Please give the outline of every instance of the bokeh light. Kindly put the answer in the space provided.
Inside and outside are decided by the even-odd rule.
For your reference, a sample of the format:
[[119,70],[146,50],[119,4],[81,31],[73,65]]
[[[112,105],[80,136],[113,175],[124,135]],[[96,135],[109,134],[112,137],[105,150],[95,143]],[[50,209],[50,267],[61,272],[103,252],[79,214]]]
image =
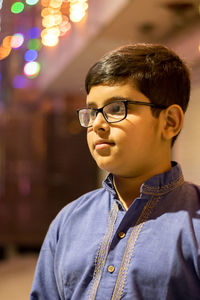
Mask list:
[[41,5],[45,7],[48,7],[49,5],[50,0],[41,0]]
[[2,46],[0,46],[0,60],[2,60],[6,58],[8,56],[9,56],[10,53],[12,48],[10,47],[11,48],[6,48]]
[[27,62],[24,67],[24,74],[29,78],[35,78],[38,74],[40,70],[40,65],[39,63],[34,61],[35,62],[31,61],[33,62]]
[[40,50],[41,46],[41,43],[39,39],[31,39],[29,40],[27,45],[28,49],[39,50]]
[[26,4],[30,5],[34,5],[38,3],[40,1],[38,0],[26,0]]
[[40,29],[37,27],[31,27],[28,31],[28,37],[32,39],[38,38],[40,35]]
[[2,60],[8,56],[9,56],[10,53],[12,48],[11,48],[10,44],[11,42],[12,36],[6,36],[3,40],[1,45],[0,48],[0,60]]
[[5,48],[11,48],[11,44],[12,36],[7,36],[3,39],[2,44],[2,46]]
[[88,4],[84,1],[80,1],[80,0],[78,1],[70,1],[70,20],[73,22],[80,22],[86,14],[86,10],[88,9]]
[[44,17],[43,18],[42,23],[43,27],[49,27],[47,28],[52,27],[58,25],[62,22],[62,14],[60,13],[56,13],[58,14],[51,15],[51,14]]
[[[63,36],[68,33],[69,33],[72,27],[70,20],[74,22],[80,22],[86,14],[87,8],[88,10],[88,5],[87,0],[41,0],[41,4],[44,8],[43,7],[41,12],[42,20],[42,25],[44,28],[41,33],[42,40],[41,41],[43,45],[47,46],[52,47],[57,45],[59,41],[59,37]],[[69,18],[68,16],[69,13]]]
[[27,80],[25,76],[21,75],[18,75],[14,77],[12,83],[13,87],[18,89],[25,88],[27,84]]
[[32,49],[30,49],[26,51],[24,55],[24,59],[28,62],[33,61],[37,59],[38,55],[37,51]]
[[48,34],[44,34],[42,37],[42,41],[43,45],[51,47],[53,47],[57,45],[59,41],[58,36],[50,33],[46,33]]
[[24,4],[21,2],[16,2],[12,4],[11,8],[11,12],[15,14],[21,13],[24,9]]
[[13,35],[10,43],[11,47],[15,49],[20,47],[22,46],[24,41],[24,37],[23,34],[19,33],[17,33]]
[[46,8],[43,8],[41,12],[41,16],[43,17],[47,16],[51,14],[52,15],[59,13],[61,11],[59,9],[55,9],[48,7],[44,7]]
[[62,1],[64,0],[50,0],[49,5],[49,7],[56,8],[60,8],[62,4]]

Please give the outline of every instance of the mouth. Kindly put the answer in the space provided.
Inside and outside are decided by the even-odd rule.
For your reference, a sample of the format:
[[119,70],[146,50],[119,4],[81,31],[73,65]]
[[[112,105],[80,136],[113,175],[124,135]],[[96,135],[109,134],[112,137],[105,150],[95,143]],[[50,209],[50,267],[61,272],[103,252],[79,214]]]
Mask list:
[[104,140],[98,140],[100,141],[96,141],[94,145],[95,150],[99,150],[103,149],[108,148],[114,145],[114,144],[113,142],[109,142]]

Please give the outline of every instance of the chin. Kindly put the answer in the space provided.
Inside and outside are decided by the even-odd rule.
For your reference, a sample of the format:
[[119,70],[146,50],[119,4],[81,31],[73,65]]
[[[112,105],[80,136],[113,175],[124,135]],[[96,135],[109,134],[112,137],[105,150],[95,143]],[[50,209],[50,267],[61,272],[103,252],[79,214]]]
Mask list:
[[96,162],[99,168],[106,171],[110,173],[114,173],[113,172],[115,168],[110,164],[105,162],[98,162],[96,159]]

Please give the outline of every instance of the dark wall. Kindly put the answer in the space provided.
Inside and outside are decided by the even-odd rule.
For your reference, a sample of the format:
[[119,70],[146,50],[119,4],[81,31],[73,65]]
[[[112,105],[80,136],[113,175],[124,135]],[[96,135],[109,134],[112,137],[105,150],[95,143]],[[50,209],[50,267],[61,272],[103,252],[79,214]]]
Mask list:
[[0,139],[0,247],[8,245],[29,246],[40,246],[50,223],[61,208],[82,194],[97,187],[97,170],[96,165],[90,155],[86,142],[86,131],[81,129],[76,119],[76,115],[65,112],[50,112],[46,113],[30,112],[18,112],[8,111],[1,114],[0,131],[1,132]]

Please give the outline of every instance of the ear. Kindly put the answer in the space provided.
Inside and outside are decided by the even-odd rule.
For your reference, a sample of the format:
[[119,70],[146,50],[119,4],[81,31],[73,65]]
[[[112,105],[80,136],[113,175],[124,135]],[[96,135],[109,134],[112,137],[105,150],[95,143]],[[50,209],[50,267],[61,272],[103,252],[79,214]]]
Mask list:
[[179,105],[175,104],[173,104],[163,111],[163,116],[164,120],[162,134],[163,132],[163,138],[166,140],[170,140],[180,132],[182,128],[184,119],[184,114],[182,109]]

